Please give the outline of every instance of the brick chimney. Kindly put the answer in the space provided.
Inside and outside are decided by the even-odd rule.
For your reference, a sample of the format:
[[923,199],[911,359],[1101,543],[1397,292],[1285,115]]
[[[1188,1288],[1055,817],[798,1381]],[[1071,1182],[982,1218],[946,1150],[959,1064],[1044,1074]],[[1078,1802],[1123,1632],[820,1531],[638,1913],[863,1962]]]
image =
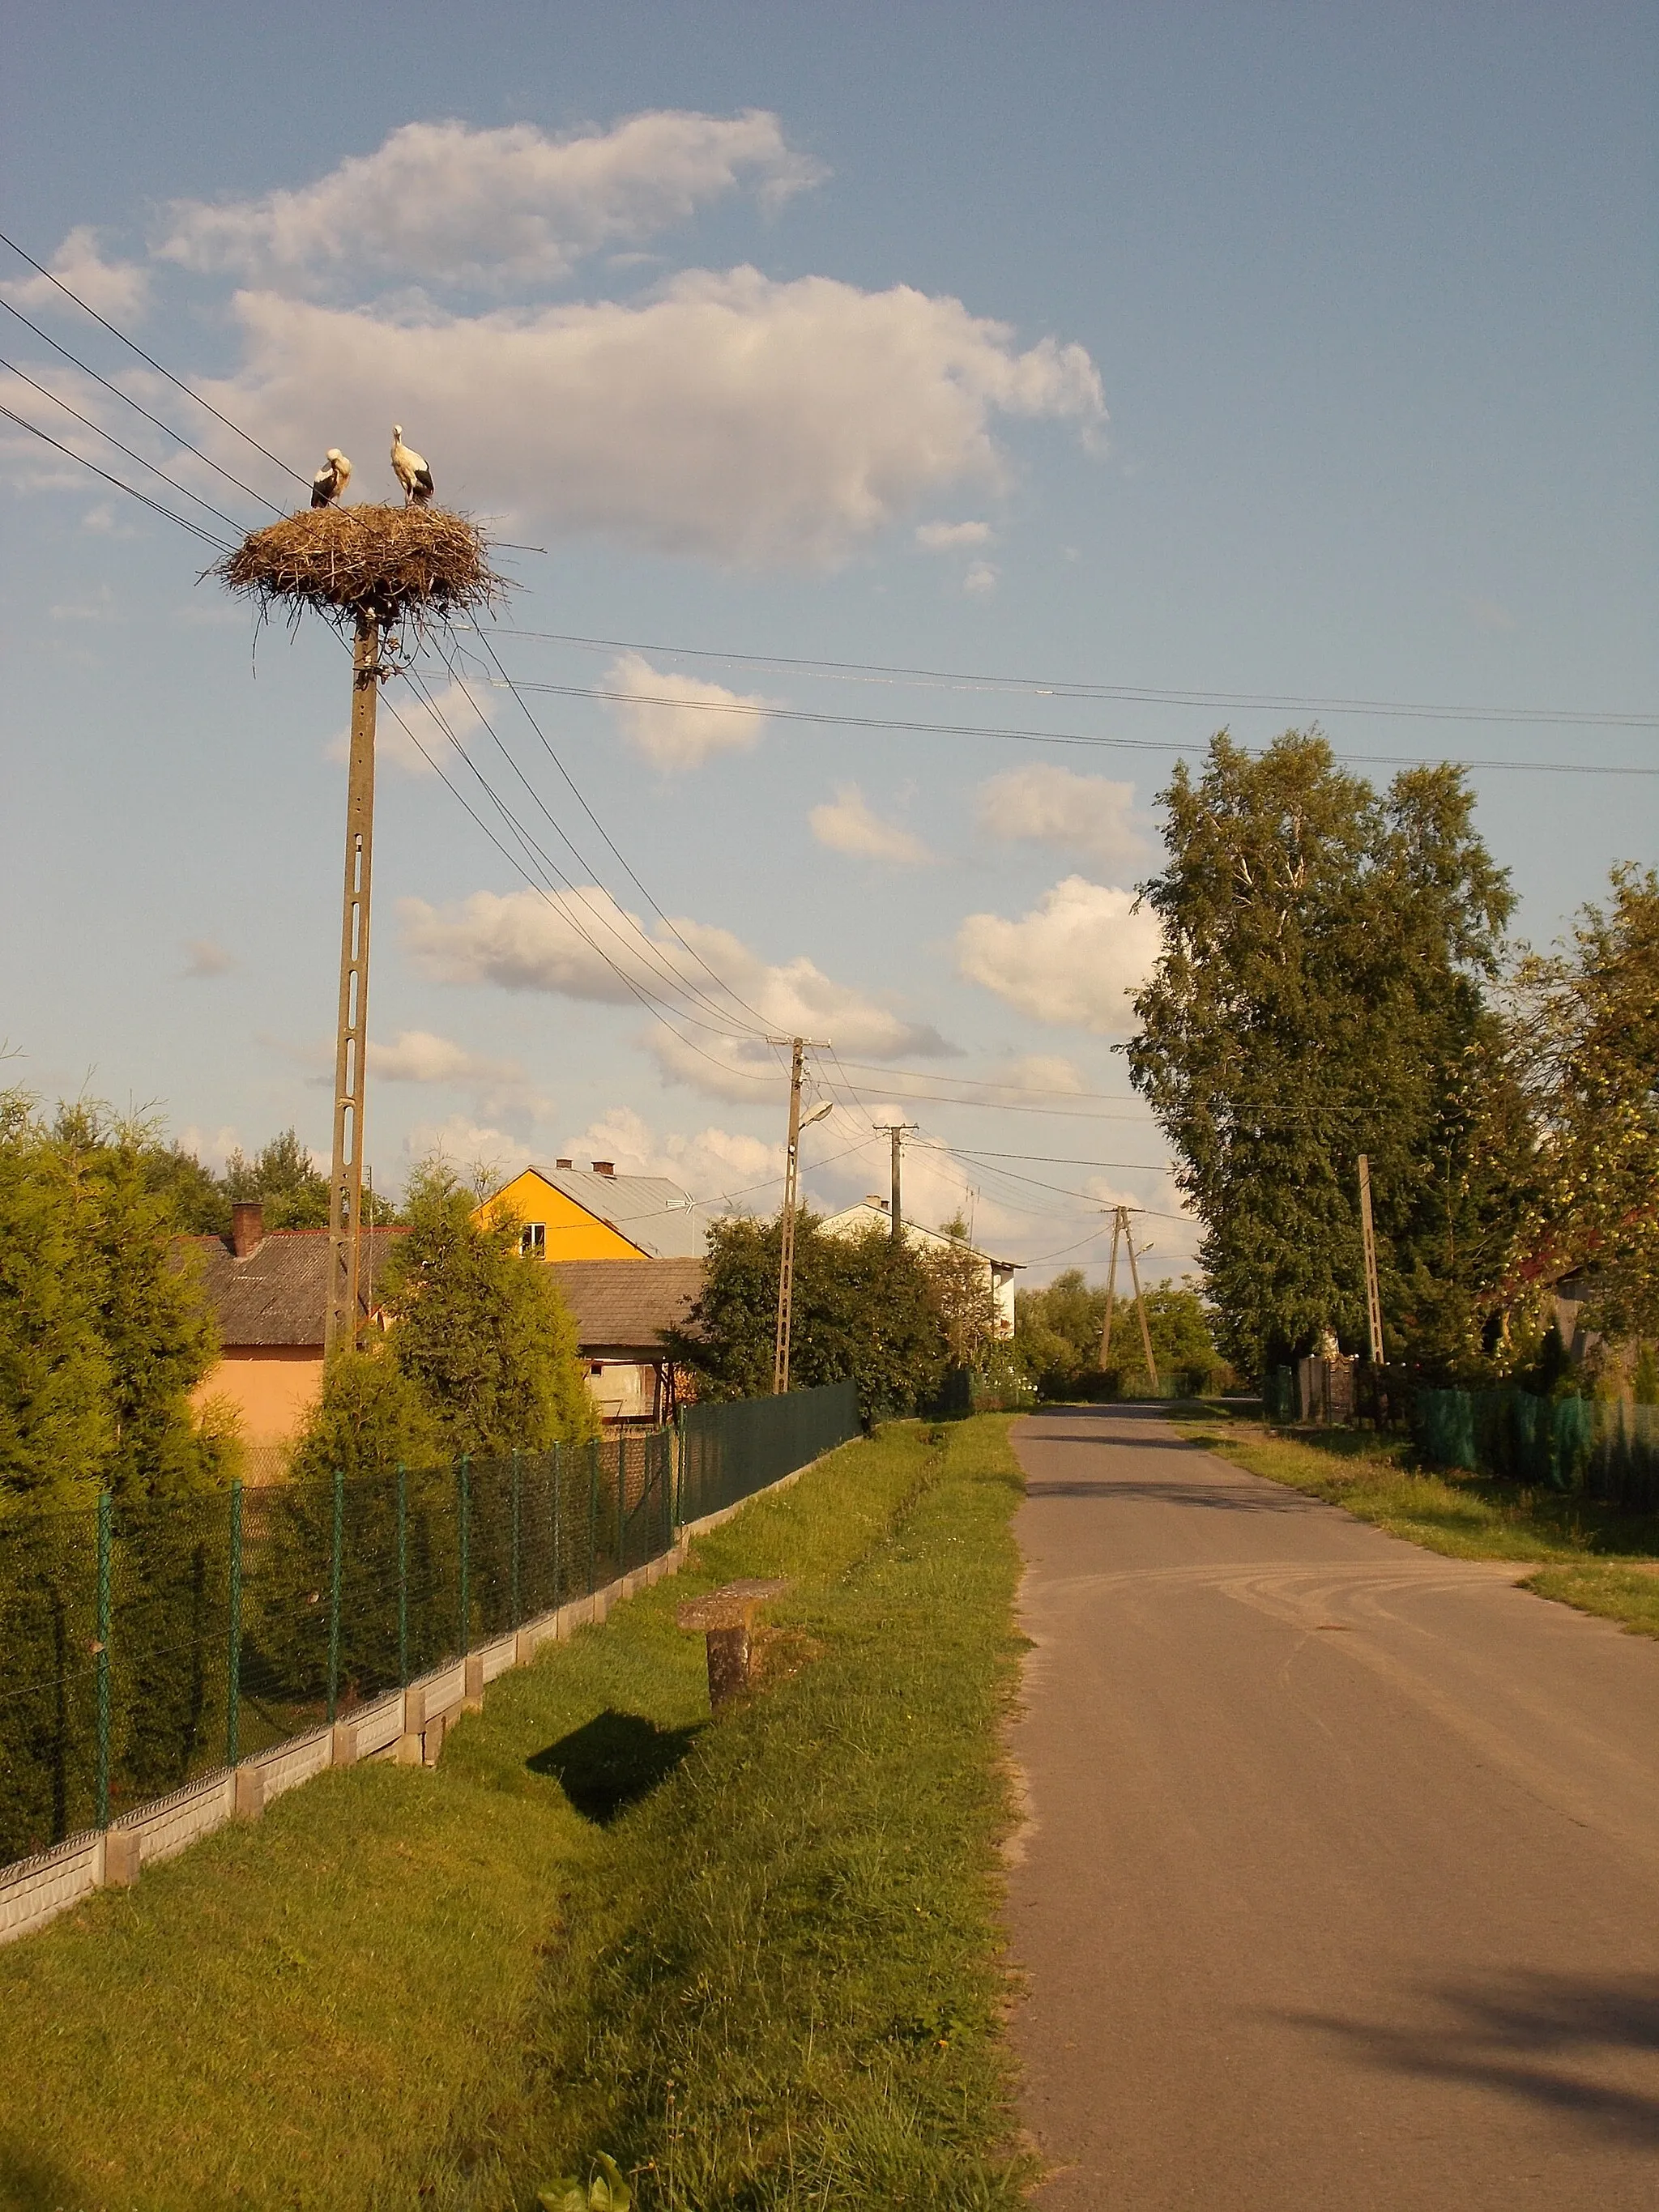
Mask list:
[[556,1159],[556,1170],[571,1170],[574,1164],[572,1158],[561,1157]]
[[234,1256],[240,1261],[249,1257],[264,1240],[263,1201],[257,1200],[234,1202],[232,1208],[232,1229],[231,1242]]
[[614,1176],[615,1171],[614,1163],[609,1161],[593,1160],[592,1164],[592,1171],[597,1175],[610,1177]]

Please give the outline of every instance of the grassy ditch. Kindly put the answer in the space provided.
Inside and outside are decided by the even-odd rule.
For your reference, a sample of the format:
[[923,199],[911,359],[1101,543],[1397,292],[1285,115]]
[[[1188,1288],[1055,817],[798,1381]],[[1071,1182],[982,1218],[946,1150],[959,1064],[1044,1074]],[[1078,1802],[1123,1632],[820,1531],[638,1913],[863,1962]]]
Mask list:
[[1631,1632],[1659,1637],[1659,1516],[1623,1515],[1581,1497],[1519,1487],[1470,1474],[1417,1470],[1407,1442],[1351,1431],[1284,1432],[1209,1402],[1180,1406],[1171,1415],[1182,1434],[1249,1471],[1332,1503],[1391,1534],[1449,1556],[1538,1563],[1525,1587],[1618,1623]]
[[[699,1544],[694,1568],[492,1687],[487,1710],[454,1729],[435,1771],[371,1765],[331,1773],[276,1804],[258,1826],[222,1831],[125,1895],[106,1894],[0,1954],[0,2206],[7,2212],[175,2212],[175,2208],[533,2207],[538,2187],[606,2150],[638,2172],[638,2206],[1014,2205],[1002,2149],[1011,2135],[994,1916],[995,1839],[1005,1817],[996,1727],[1011,1681],[1015,1470],[1002,1420],[989,1416],[932,1432],[908,1424],[845,1449]],[[788,1575],[763,1692],[710,1723],[700,1644],[673,1626],[679,1601],[738,1574]]]

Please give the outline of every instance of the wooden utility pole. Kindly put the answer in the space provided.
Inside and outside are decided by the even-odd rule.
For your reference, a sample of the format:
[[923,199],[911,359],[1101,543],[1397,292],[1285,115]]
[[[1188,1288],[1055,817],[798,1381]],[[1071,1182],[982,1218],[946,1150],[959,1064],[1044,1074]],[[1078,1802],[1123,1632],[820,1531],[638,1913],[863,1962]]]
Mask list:
[[1109,1359],[1114,1316],[1115,1276],[1120,1241],[1127,1249],[1145,1360],[1153,1395],[1159,1390],[1158,1375],[1152,1346],[1149,1325],[1139,1279],[1137,1261],[1130,1226],[1128,1208],[1121,1205],[1114,1209],[1113,1237],[1099,1364],[1103,1370]]
[[379,688],[380,626],[373,614],[358,613],[354,657],[330,1202],[329,1291],[325,1336],[325,1357],[338,1347],[355,1347],[357,1334],[362,1194],[362,1161],[376,710]]
[[1124,1217],[1122,1207],[1114,1208],[1112,1241],[1107,1290],[1107,1297],[1098,1364],[1103,1371],[1109,1361],[1114,1316],[1115,1277],[1120,1241]]
[[1378,1275],[1376,1267],[1368,1156],[1359,1155],[1358,1164],[1359,1194],[1369,1334],[1370,1353],[1372,1364],[1379,1366],[1384,1364]]
[[792,1048],[790,1103],[783,1204],[781,1218],[781,1257],[775,1347],[773,1395],[787,1394],[789,1385],[795,1222],[798,1200],[799,1151],[802,1126],[800,1100],[805,1051],[810,1048],[826,1048],[829,1042],[796,1038],[768,1040],[774,1043],[789,1042]]
[[901,1179],[902,1143],[903,1134],[914,1132],[920,1125],[890,1124],[891,1158],[890,1217],[890,1234],[892,1242],[896,1244],[902,1237],[902,1199]]

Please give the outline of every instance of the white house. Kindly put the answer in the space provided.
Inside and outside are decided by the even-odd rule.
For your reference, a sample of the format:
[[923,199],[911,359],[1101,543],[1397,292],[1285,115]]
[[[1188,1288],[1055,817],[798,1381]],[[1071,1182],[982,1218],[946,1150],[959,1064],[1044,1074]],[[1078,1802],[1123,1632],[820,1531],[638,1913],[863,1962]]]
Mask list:
[[[907,1218],[901,1222],[901,1234],[915,1249],[965,1252],[982,1266],[995,1304],[998,1337],[1011,1339],[1014,1330],[1014,1275],[1023,1264],[994,1259],[961,1240]],[[822,1232],[844,1237],[858,1237],[875,1225],[890,1229],[890,1202],[887,1198],[873,1195],[821,1221]]]

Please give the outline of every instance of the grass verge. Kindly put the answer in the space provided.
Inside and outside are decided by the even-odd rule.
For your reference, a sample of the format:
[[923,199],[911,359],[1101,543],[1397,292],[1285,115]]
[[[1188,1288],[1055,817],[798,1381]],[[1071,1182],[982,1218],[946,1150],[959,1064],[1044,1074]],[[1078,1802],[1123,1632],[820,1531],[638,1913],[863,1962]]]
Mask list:
[[[990,1416],[934,1432],[904,1425],[842,1451],[700,1543],[693,1569],[491,1687],[487,1710],[454,1729],[435,1771],[371,1765],[331,1773],[275,1805],[259,1826],[222,1831],[125,1895],[105,1894],[0,1955],[0,2205],[8,2212],[175,2212],[175,2208],[532,2207],[539,2185],[602,2149],[641,2169],[641,2212],[667,2205],[1014,2204],[1018,2192],[998,2153],[1011,2134],[994,1917],[995,1838],[1005,1815],[995,1727],[1011,1680],[1015,1471],[1003,1421]],[[737,1574],[789,1575],[769,1687],[711,1725],[700,1641],[676,1631],[676,1604]]]
[[1659,1517],[1622,1515],[1581,1497],[1522,1488],[1471,1474],[1422,1471],[1411,1467],[1409,1443],[1360,1431],[1311,1430],[1291,1435],[1235,1413],[1225,1406],[1208,1401],[1179,1405],[1170,1415],[1182,1434],[1251,1472],[1332,1503],[1393,1534],[1449,1556],[1539,1563],[1525,1588],[1613,1621],[1632,1632],[1659,1636],[1659,1577],[1645,1562],[1659,1561]]

